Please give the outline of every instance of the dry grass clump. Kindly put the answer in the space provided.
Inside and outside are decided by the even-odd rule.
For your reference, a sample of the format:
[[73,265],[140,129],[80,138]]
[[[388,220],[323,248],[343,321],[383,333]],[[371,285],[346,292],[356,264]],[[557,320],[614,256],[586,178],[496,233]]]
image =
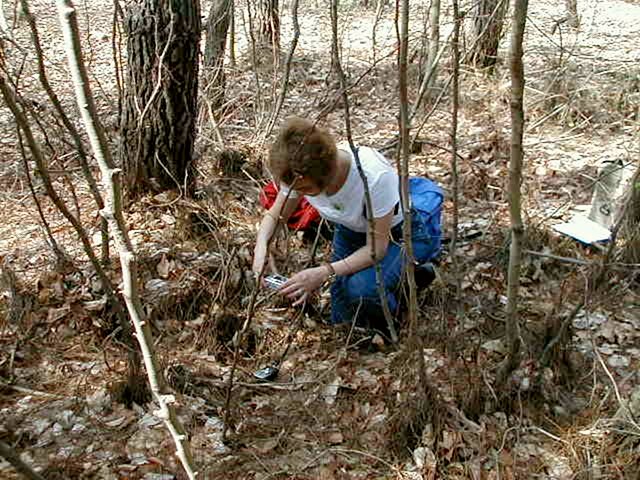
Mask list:
[[110,394],[113,402],[121,404],[131,409],[134,404],[139,405],[144,405],[152,400],[151,392],[148,385],[148,381],[146,375],[142,374],[138,374],[123,381],[113,381],[107,385],[107,390]]
[[[246,318],[246,311],[229,308],[211,308],[194,332],[193,344],[196,350],[215,356],[217,360],[226,363],[232,361],[234,347],[233,343],[235,336],[239,333]],[[286,332],[279,330],[264,327],[260,321],[254,320],[244,336],[243,341],[240,347],[246,356],[255,357],[261,357],[278,350],[274,345],[280,345],[286,336]]]
[[531,112],[533,119],[532,128],[540,126],[551,119],[560,124],[580,130],[604,126],[610,129],[615,129],[630,125],[637,121],[640,117],[640,69],[623,67],[616,70],[606,69],[596,64],[581,63],[570,57],[550,60],[550,66],[539,78],[532,77],[537,93],[534,97]]
[[[387,425],[387,434],[390,450],[401,459],[411,455],[415,448],[423,444],[425,429],[428,433],[428,437],[436,443],[441,431],[445,413],[439,393],[432,385],[420,383],[415,357],[418,353],[411,351],[404,351],[395,362],[394,371],[403,372],[400,382],[402,386],[399,392],[391,402],[389,406],[390,416]],[[403,364],[405,368],[397,368],[399,364]],[[431,449],[437,446],[432,444]]]
[[563,442],[556,442],[556,449],[557,457],[563,459],[566,465],[574,474],[572,478],[584,480],[595,478],[637,478],[640,465],[640,456],[638,449],[640,438],[637,433],[621,430],[619,425],[603,417],[606,413],[598,410],[587,423],[582,419],[569,427],[555,429],[554,434],[561,438]]
[[627,212],[627,217],[622,227],[622,236],[624,244],[621,256],[621,261],[626,263],[635,264],[640,263],[640,183],[632,186],[632,197]]
[[19,284],[18,280],[8,260],[6,258],[0,265],[0,331],[4,330],[5,323],[19,324],[32,307],[34,300],[34,295],[25,288]]

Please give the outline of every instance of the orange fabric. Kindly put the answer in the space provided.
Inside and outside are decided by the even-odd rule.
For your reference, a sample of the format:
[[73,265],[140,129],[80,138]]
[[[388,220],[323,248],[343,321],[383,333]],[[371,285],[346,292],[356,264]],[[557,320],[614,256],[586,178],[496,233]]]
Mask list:
[[[313,225],[319,222],[320,218],[319,212],[303,197],[302,197],[298,206],[289,218],[287,224],[290,229],[295,230],[305,230],[309,228]],[[274,182],[270,182],[261,190],[259,198],[260,202],[265,209],[269,209],[274,203],[278,193],[278,189]]]

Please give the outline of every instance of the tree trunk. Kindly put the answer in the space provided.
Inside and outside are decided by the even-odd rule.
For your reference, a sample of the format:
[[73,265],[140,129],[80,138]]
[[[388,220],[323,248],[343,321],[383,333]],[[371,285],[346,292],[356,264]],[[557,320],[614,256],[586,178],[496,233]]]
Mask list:
[[206,29],[206,40],[204,56],[205,80],[206,84],[204,89],[207,99],[211,102],[211,106],[214,112],[217,112],[222,106],[224,102],[226,79],[224,68],[225,51],[227,34],[229,29],[232,9],[232,0],[215,0],[211,7]]
[[265,48],[271,48],[276,55],[280,49],[280,22],[278,4],[278,0],[257,0],[257,7],[256,11],[258,32],[257,39],[259,46]]
[[[450,251],[456,287],[456,301],[458,318],[462,318],[463,311],[462,290],[462,277],[457,250],[459,217],[459,186],[458,163],[458,144],[457,139],[459,108],[460,44],[460,25],[462,21],[459,10],[459,4],[458,0],[453,0],[453,12],[454,20],[452,46],[451,45],[453,67],[451,91],[452,105],[451,140],[451,181],[452,203],[452,231]],[[432,0],[432,4],[437,0]]]
[[575,28],[579,28],[579,19],[577,7],[577,0],[565,0],[567,15],[567,22],[570,27]]
[[504,362],[497,376],[497,383],[502,385],[518,364],[518,355],[520,348],[519,321],[518,312],[518,294],[520,282],[521,251],[524,237],[524,228],[521,209],[521,193],[523,149],[524,116],[523,99],[525,78],[522,58],[523,54],[523,40],[528,4],[528,0],[515,0],[515,6],[511,39],[510,63],[511,79],[511,147],[509,169],[509,200],[511,231],[511,238],[508,273],[506,320],[506,339],[508,351]]
[[230,0],[231,7],[230,14],[229,51],[230,63],[231,67],[235,69],[236,65],[236,57],[235,48],[236,40],[235,17],[235,12],[236,8],[235,4],[235,0]]
[[121,135],[118,155],[125,174],[124,178],[130,201],[143,193],[177,188],[185,195],[191,195],[195,186],[192,161],[195,133],[199,44],[200,32],[200,9],[198,0],[136,0],[129,5],[125,22],[127,38],[128,68],[120,129]]
[[329,84],[333,82],[335,78],[339,83],[339,74],[338,70],[340,67],[340,50],[338,30],[338,16],[339,0],[330,0],[332,32],[335,32],[335,41],[332,41],[331,46],[331,62],[329,74],[326,80]]
[[[408,90],[408,72],[409,28],[409,0],[400,0],[399,5],[399,14],[397,18],[397,25],[399,49],[398,54],[398,78],[400,107],[399,112],[399,147],[397,161],[400,178],[400,189],[401,205],[406,206],[410,205],[409,182],[410,136]],[[415,277],[415,260],[413,250],[411,212],[410,208],[403,208],[403,237],[405,245],[407,258],[406,271],[409,289],[409,302],[408,309],[410,337],[413,341],[413,346],[418,358],[418,370],[421,385],[427,385],[426,372],[422,345],[417,334],[417,291]]]
[[432,97],[432,89],[436,79],[437,59],[439,48],[440,30],[439,26],[440,18],[440,0],[431,0],[428,19],[429,25],[429,37],[427,50],[426,67],[424,71],[424,75],[427,81],[426,86],[426,94],[429,101]]
[[508,4],[507,0],[479,0],[476,7],[476,14],[474,18],[474,23],[475,45],[471,54],[471,61],[476,67],[483,68],[489,68],[494,66],[497,60],[497,55],[499,43],[502,35],[504,20]]
[[[622,255],[622,261],[626,263],[635,264],[640,263],[640,170],[640,166],[631,181],[630,190],[630,197],[625,218],[622,225],[622,233],[625,243]],[[640,274],[636,271],[636,278],[640,278]]]

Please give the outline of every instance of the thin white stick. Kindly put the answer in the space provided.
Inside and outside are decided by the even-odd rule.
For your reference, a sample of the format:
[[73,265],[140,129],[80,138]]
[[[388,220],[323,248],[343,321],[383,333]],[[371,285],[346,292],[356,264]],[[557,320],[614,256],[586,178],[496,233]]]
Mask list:
[[625,416],[628,421],[640,432],[640,425],[636,422],[632,412],[628,405],[628,403],[623,400],[620,394],[619,389],[615,380],[609,369],[607,367],[595,343],[592,338],[592,348],[600,364],[611,383],[617,400],[620,406],[620,409],[626,414]]
[[153,413],[163,419],[175,443],[177,454],[189,479],[196,479],[188,437],[175,412],[175,396],[170,393],[160,369],[153,348],[153,338],[142,307],[137,282],[137,264],[128,235],[122,212],[120,178],[121,169],[115,168],[103,129],[98,117],[82,56],[75,10],[71,0],[57,0],[60,24],[63,33],[66,52],[78,105],[95,157],[101,170],[103,187],[105,191],[105,205],[100,213],[109,223],[119,255],[122,269],[123,295],[130,316],[134,326],[143,357],[152,394],[159,405],[159,409]]

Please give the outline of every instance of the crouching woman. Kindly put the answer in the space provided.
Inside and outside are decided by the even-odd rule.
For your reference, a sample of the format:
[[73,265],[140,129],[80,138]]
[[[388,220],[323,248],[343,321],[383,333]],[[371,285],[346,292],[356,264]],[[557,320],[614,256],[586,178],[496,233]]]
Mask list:
[[[380,262],[385,299],[391,312],[396,313],[399,309],[399,292],[403,273],[407,258],[402,242],[403,209],[400,203],[398,174],[383,155],[369,147],[358,147],[357,152],[370,192],[373,222],[371,229],[365,199],[365,189],[353,153],[349,147],[337,146],[331,134],[305,119],[293,118],[284,125],[269,152],[268,166],[279,188],[275,202],[265,215],[259,227],[254,255],[253,270],[257,275],[262,269],[268,255],[268,244],[278,225],[285,223],[303,197],[327,220],[334,225],[333,251],[330,262],[295,273],[279,290],[297,305],[331,279],[331,324],[356,321],[359,326],[378,328],[385,325],[381,301],[376,282],[375,263]],[[441,209],[443,196],[439,187],[426,178],[410,178],[410,189],[413,252],[418,267],[436,257],[441,249]],[[372,256],[372,244],[376,248]]]

